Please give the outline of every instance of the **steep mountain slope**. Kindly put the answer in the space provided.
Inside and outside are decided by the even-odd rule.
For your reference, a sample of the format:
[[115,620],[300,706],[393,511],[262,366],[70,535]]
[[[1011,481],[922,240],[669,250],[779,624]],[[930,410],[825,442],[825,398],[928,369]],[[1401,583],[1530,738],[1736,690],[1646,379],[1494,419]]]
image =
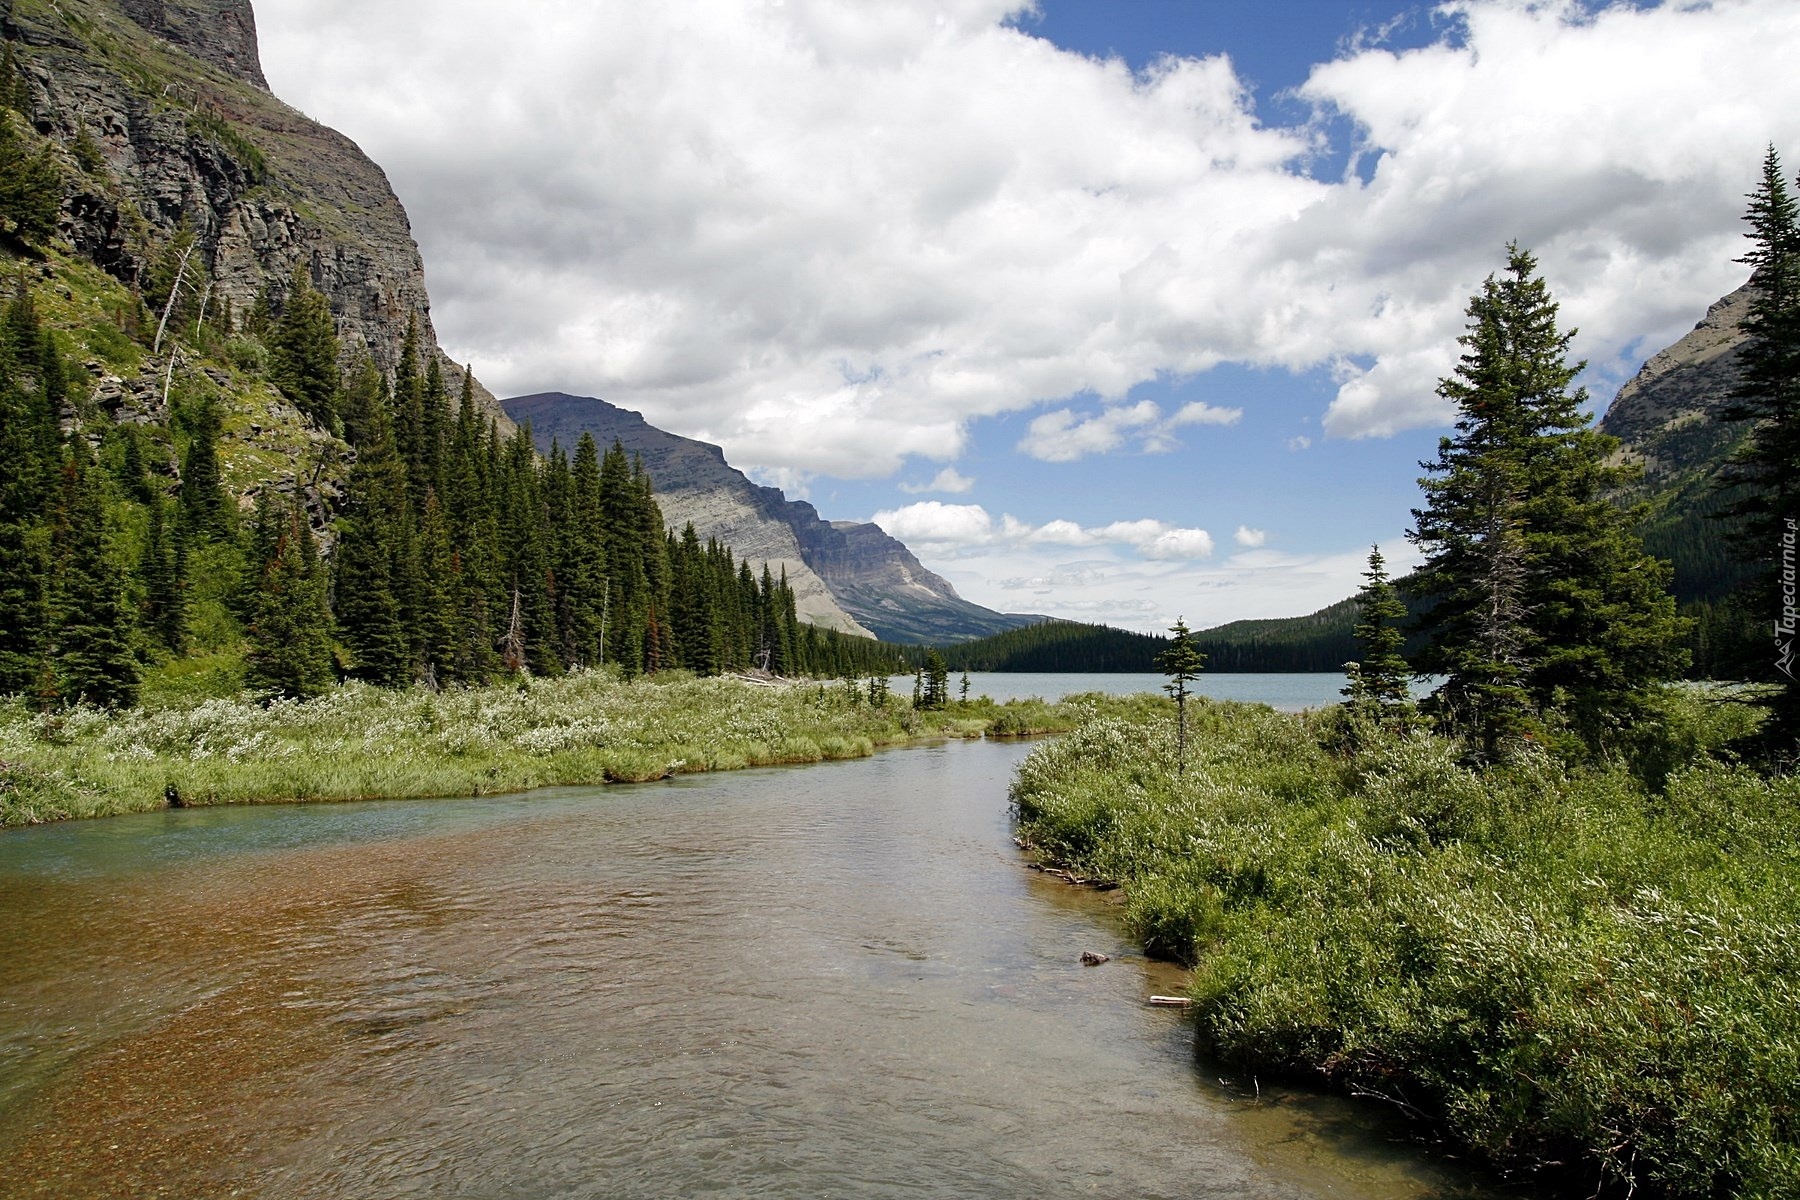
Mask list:
[[905,643],[950,642],[979,637],[1028,624],[1033,618],[1006,616],[960,598],[951,584],[927,570],[905,546],[872,524],[823,521],[812,504],[788,500],[779,489],[756,485],[727,463],[719,447],[670,434],[649,425],[639,414],[594,398],[545,393],[504,400],[505,411],[520,425],[529,424],[541,451],[554,441],[571,450],[583,432],[591,433],[603,449],[615,440],[645,460],[667,521],[678,530],[691,520],[701,538],[716,537],[756,565],[767,561],[773,570],[787,569],[799,612],[813,623]]
[[1743,427],[1724,424],[1717,417],[1738,380],[1739,352],[1745,338],[1737,327],[1748,311],[1749,284],[1714,303],[1693,330],[1651,358],[1620,391],[1600,423],[1603,430],[1621,439],[1621,453],[1644,464],[1645,476],[1628,499],[1645,501],[1651,509],[1643,530],[1647,549],[1674,563],[1676,598],[1685,602],[1717,600],[1732,591],[1742,571],[1729,555],[1718,523],[1711,517],[1724,503],[1715,485],[1721,465],[1747,432]]
[[[185,232],[194,238],[211,309],[248,314],[267,285],[280,298],[298,267],[329,299],[347,364],[365,350],[386,373],[397,365],[409,320],[418,319],[425,353],[437,353],[422,263],[407,218],[384,173],[347,138],[305,117],[270,94],[257,55],[254,14],[245,0],[13,0],[0,26],[15,46],[37,131],[63,146],[68,166],[62,228],[76,252],[128,286],[144,289],[159,256]],[[498,423],[511,428],[492,396],[477,386],[476,400]],[[440,359],[453,393],[461,384],[461,368]]]

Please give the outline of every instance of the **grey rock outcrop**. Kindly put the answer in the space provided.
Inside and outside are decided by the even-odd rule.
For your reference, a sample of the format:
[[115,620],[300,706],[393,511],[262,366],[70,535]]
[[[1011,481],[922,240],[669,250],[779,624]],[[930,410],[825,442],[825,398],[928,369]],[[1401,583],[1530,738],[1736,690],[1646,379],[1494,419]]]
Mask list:
[[[422,262],[405,212],[383,172],[350,139],[305,117],[269,93],[257,57],[254,17],[248,0],[66,0],[5,19],[5,33],[19,43],[37,129],[70,149],[62,230],[79,252],[128,285],[144,282],[156,253],[185,229],[194,232],[211,284],[211,302],[247,314],[266,285],[279,302],[298,268],[329,298],[347,365],[366,351],[388,373],[396,366],[409,319],[418,319],[425,351],[438,355],[453,395],[461,386],[462,369],[437,348]],[[100,170],[81,170],[72,149],[85,132],[104,162]],[[492,396],[477,385],[476,400],[507,432],[512,428]]]
[[902,642],[948,642],[978,637],[1031,623],[1029,618],[1006,616],[962,599],[949,582],[926,569],[904,545],[873,524],[824,521],[810,503],[789,500],[779,489],[757,485],[727,463],[720,447],[658,430],[637,413],[594,398],[545,393],[502,401],[506,412],[520,425],[529,424],[540,451],[555,440],[571,451],[583,432],[592,434],[603,450],[617,440],[626,450],[642,456],[668,524],[678,530],[691,520],[700,538],[716,537],[757,569],[766,561],[776,573],[786,567],[800,616],[820,626]]
[[249,0],[120,0],[125,12],[138,24],[214,66],[267,91],[269,87],[261,68],[254,15]]
[[1673,469],[1691,466],[1717,452],[1717,444],[1729,439],[1732,432],[1718,424],[1716,417],[1738,382],[1740,353],[1745,337],[1738,327],[1749,311],[1751,287],[1747,284],[1715,302],[1690,332],[1650,358],[1620,390],[1602,420],[1600,427],[1623,442],[1628,453],[1642,460],[1648,475],[1655,476]]

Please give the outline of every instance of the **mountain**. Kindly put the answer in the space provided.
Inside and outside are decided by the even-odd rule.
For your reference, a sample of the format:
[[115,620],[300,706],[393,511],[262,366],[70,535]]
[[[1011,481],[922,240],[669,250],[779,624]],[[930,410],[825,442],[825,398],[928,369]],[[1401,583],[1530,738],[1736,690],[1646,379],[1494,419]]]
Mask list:
[[1030,624],[1038,618],[1001,614],[962,599],[950,583],[926,569],[904,545],[873,524],[825,521],[811,504],[787,499],[780,489],[758,485],[727,463],[720,447],[657,430],[639,414],[595,398],[543,393],[503,400],[504,411],[521,426],[528,425],[541,452],[555,441],[571,452],[583,432],[592,434],[603,450],[615,440],[644,460],[668,524],[678,530],[691,520],[700,538],[716,537],[758,568],[765,562],[777,573],[786,568],[800,615],[815,624],[901,643],[949,643],[977,638]]
[[1599,426],[1621,440],[1621,454],[1644,465],[1644,478],[1626,498],[1648,504],[1649,514],[1642,529],[1647,548],[1675,565],[1674,593],[1683,604],[1713,603],[1731,592],[1744,575],[1730,555],[1714,517],[1726,499],[1717,489],[1718,470],[1748,431],[1741,425],[1727,425],[1717,418],[1739,378],[1739,351],[1745,339],[1738,327],[1749,311],[1749,284],[1714,303],[1693,330],[1651,358],[1619,392]]
[[[69,0],[29,3],[7,3],[0,29],[15,46],[34,128],[60,147],[66,164],[61,229],[77,254],[130,288],[148,292],[161,253],[192,234],[209,286],[207,307],[249,315],[266,287],[283,296],[297,268],[329,299],[347,367],[365,352],[390,376],[398,363],[409,320],[417,319],[424,353],[437,356],[453,395],[460,388],[463,371],[437,348],[422,264],[407,216],[383,172],[348,138],[309,119],[270,94],[260,63],[250,0]],[[506,431],[511,426],[490,393],[476,385],[475,400]],[[133,391],[138,381],[125,376],[111,386]]]

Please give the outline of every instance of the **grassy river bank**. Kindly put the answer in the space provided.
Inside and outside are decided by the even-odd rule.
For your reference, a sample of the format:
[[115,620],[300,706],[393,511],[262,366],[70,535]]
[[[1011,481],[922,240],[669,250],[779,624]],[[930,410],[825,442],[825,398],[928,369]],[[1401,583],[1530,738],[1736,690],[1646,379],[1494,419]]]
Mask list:
[[472,795],[522,791],[544,786],[646,781],[672,774],[858,757],[916,739],[1061,732],[1102,714],[1140,714],[1160,703],[1149,697],[1076,696],[1058,702],[977,700],[919,712],[899,696],[873,706],[864,691],[841,684],[760,684],[736,678],[696,678],[678,671],[625,682],[607,670],[477,689],[389,691],[350,683],[312,701],[263,704],[248,696],[140,708],[116,714],[88,708],[37,714],[18,700],[0,706],[0,826],[151,810],[168,806]]
[[1129,924],[1148,949],[1191,965],[1193,1008],[1203,1051],[1244,1074],[1310,1080],[1395,1104],[1454,1152],[1539,1178],[1559,1195],[1800,1196],[1800,779],[1766,778],[1722,760],[1721,746],[1744,727],[1747,709],[1673,691],[1633,764],[1576,769],[1530,749],[1479,773],[1461,764],[1459,746],[1434,736],[1348,730],[1337,711],[1294,717],[1243,704],[1201,705],[1185,775],[1177,775],[1173,719],[1098,719],[1032,753],[1012,791],[1024,838],[1048,860],[1125,887]]

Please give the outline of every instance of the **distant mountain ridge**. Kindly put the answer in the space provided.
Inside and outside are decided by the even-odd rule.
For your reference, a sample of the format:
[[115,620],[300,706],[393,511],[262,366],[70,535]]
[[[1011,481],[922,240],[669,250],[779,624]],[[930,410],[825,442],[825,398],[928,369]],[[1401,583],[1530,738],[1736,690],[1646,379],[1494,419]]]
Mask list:
[[603,451],[616,440],[629,452],[640,456],[651,476],[666,520],[677,531],[691,520],[700,538],[716,537],[758,570],[765,561],[776,574],[786,568],[800,616],[814,624],[894,642],[918,644],[965,641],[1028,625],[1038,618],[1001,614],[961,598],[950,583],[924,567],[905,545],[870,523],[824,521],[812,504],[788,499],[780,489],[758,485],[728,463],[720,447],[659,430],[639,414],[596,398],[549,392],[503,400],[501,405],[514,423],[530,426],[540,452],[556,441],[570,453],[583,432],[591,433]]

